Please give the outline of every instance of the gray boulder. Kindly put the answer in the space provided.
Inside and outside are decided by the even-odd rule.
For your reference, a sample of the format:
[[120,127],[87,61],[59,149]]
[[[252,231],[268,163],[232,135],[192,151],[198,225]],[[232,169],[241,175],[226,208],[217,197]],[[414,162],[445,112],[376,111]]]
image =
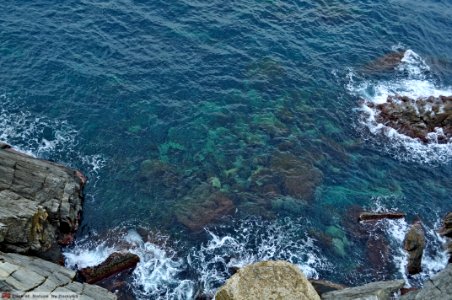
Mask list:
[[44,293],[52,298],[81,299],[110,299],[112,300],[117,299],[116,295],[101,287],[75,282],[76,273],[59,265],[35,257],[12,253],[6,253],[0,252],[0,291],[5,292],[10,292],[13,298],[22,294],[24,298],[32,298],[39,293]]
[[452,300],[452,264],[448,264],[448,266],[442,271],[432,278],[426,281],[422,289],[414,291],[400,297],[401,300],[422,300],[426,299],[433,300]]
[[4,143],[0,143],[0,208],[0,250],[9,252],[42,254],[51,249],[58,248],[56,243],[66,244],[72,240],[71,236],[78,227],[79,217],[82,207],[82,188],[86,180],[81,173],[57,164],[32,157],[16,151]]
[[297,266],[285,261],[262,261],[245,267],[238,270],[216,293],[215,299],[220,300],[258,300],[263,299],[312,300],[321,300],[314,288]]
[[404,280],[396,280],[392,281],[383,281],[370,283],[365,285],[351,288],[346,288],[342,290],[330,292],[322,294],[322,299],[327,300],[390,300],[394,294],[398,292],[405,284]]

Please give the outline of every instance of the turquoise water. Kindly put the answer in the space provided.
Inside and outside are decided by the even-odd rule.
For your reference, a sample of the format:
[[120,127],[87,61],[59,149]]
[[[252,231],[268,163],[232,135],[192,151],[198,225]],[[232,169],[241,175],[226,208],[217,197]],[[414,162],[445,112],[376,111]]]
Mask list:
[[[60,162],[82,170],[88,177],[83,219],[76,248],[68,249],[68,263],[104,257],[121,238],[144,259],[129,281],[131,292],[137,298],[193,298],[197,291],[212,292],[229,276],[228,268],[263,259],[286,259],[298,264],[308,275],[355,285],[375,279],[402,277],[403,257],[400,238],[414,216],[420,214],[432,240],[423,278],[437,271],[444,261],[434,229],[438,227],[437,221],[452,207],[452,145],[426,145],[378,130],[361,107],[360,98],[372,100],[394,92],[412,95],[452,94],[452,3],[448,1],[277,1],[126,1],[61,1],[57,4],[49,1],[6,1],[0,5],[0,138],[33,155]],[[357,239],[347,224],[351,209],[358,205],[365,209],[402,210],[408,214],[407,222],[386,222],[381,229],[391,245],[388,267],[377,272],[367,256],[365,239]],[[406,53],[402,63],[385,66],[380,58],[397,51]]]

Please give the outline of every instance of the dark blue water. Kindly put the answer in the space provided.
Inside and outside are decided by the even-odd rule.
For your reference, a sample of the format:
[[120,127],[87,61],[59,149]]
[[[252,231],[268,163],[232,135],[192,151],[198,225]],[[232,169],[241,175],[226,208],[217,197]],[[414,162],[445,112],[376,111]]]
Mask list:
[[[309,275],[351,284],[402,276],[403,256],[397,249],[391,252],[388,267],[377,273],[369,263],[365,242],[356,239],[347,224],[353,207],[359,206],[365,209],[396,209],[406,211],[408,222],[416,215],[420,215],[433,240],[424,277],[437,271],[444,260],[434,230],[438,221],[452,206],[452,144],[424,146],[416,141],[375,132],[360,110],[359,97],[376,97],[377,91],[394,88],[418,95],[435,92],[452,93],[452,4],[449,0],[405,1],[277,1],[124,1],[3,1],[0,5],[0,138],[39,157],[58,161],[82,170],[89,177],[78,246],[71,250],[78,260],[105,255],[110,249],[99,241],[111,238],[111,232],[132,230],[125,236],[145,259],[130,280],[131,293],[137,298],[192,298],[197,291],[213,292],[229,275],[227,267],[265,259],[286,259],[298,264]],[[388,243],[398,248],[408,223],[384,224]],[[408,50],[405,61],[389,68],[382,67],[380,58],[389,53]],[[135,230],[157,236],[140,242]]]

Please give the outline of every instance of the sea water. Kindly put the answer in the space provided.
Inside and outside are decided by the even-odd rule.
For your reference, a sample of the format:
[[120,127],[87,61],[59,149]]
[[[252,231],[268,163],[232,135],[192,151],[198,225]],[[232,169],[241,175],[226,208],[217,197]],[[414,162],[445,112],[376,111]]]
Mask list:
[[[72,269],[98,264],[114,251],[128,250],[140,256],[140,263],[127,280],[134,297],[141,299],[190,299],[199,293],[212,294],[232,273],[232,269],[260,260],[283,259],[298,265],[308,277],[326,279],[350,285],[383,279],[404,278],[414,286],[443,268],[447,261],[442,239],[437,233],[441,219],[452,206],[452,144],[423,143],[400,134],[376,121],[374,112],[362,102],[384,103],[389,95],[425,96],[452,95],[452,4],[449,0],[308,1],[250,0],[228,1],[58,1],[40,1],[8,1],[0,3],[0,139],[31,155],[59,162],[83,171],[87,177],[83,217],[75,244],[65,249],[66,265]],[[407,213],[406,220],[383,220],[367,231],[387,240],[389,265],[377,273],[370,263],[365,242],[356,238],[347,226],[353,206],[367,210],[388,211],[397,210]],[[256,177],[272,167],[272,158],[285,155],[319,176],[309,197],[293,197],[280,190],[275,193],[262,192],[260,184],[279,185],[279,178]],[[218,216],[203,229],[193,232],[180,223],[176,211],[196,210],[196,189],[205,185],[226,195],[235,205],[225,217]],[[411,278],[405,276],[406,254],[402,249],[403,238],[416,214],[422,219],[428,241],[421,274]],[[399,61],[385,66],[381,57],[396,52],[404,53]]]

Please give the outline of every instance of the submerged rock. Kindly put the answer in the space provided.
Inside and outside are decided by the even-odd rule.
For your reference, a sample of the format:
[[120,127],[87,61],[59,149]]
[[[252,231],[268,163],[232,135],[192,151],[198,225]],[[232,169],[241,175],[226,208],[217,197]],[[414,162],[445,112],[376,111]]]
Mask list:
[[395,69],[397,65],[399,65],[405,54],[405,51],[395,51],[397,52],[392,52],[385,54],[385,55],[378,58],[368,64],[364,66],[363,71],[367,73],[377,73],[394,70]]
[[381,104],[375,105],[372,103],[366,103],[370,107],[377,110],[376,121],[394,129],[401,134],[418,139],[424,143],[434,142],[441,143],[447,143],[452,137],[452,96],[444,96],[414,99],[404,96],[388,96],[387,101]]
[[416,221],[411,228],[407,233],[404,240],[404,248],[408,253],[409,257],[408,258],[407,270],[408,274],[413,275],[421,272],[422,270],[421,264],[423,253],[425,246],[425,234],[420,221]]
[[399,291],[405,284],[404,280],[396,280],[392,281],[383,281],[370,283],[365,285],[351,288],[347,288],[337,291],[329,292],[322,295],[322,300],[353,300],[351,299],[388,300],[393,299],[393,295]]
[[278,152],[271,156],[269,167],[261,167],[256,170],[250,179],[252,183],[252,189],[261,194],[267,194],[289,196],[295,199],[308,201],[313,200],[315,191],[317,187],[323,180],[323,173],[309,162],[304,161],[290,153]]
[[382,280],[381,276],[389,273],[389,268],[391,265],[390,253],[389,242],[382,231],[378,230],[371,233],[366,243],[366,255],[369,263],[372,268],[371,270],[375,277]]
[[106,260],[97,266],[85,268],[78,271],[86,283],[95,283],[108,277],[119,273],[123,271],[131,268],[135,268],[140,259],[136,254],[115,252],[110,255]]
[[224,193],[211,186],[210,184],[202,184],[193,190],[191,194],[187,196],[178,203],[175,214],[178,221],[193,231],[198,231],[208,224],[222,217],[231,213],[235,207],[233,201]]
[[72,240],[72,235],[78,226],[82,205],[82,189],[86,179],[81,173],[70,169],[58,164],[42,160],[17,152],[7,145],[3,143],[0,148],[0,212],[0,249],[5,251],[23,253],[34,253],[40,256],[44,256],[55,261],[59,259],[60,253],[57,241],[66,244]]
[[283,153],[281,152],[272,157],[271,164],[271,169],[278,174],[282,180],[283,193],[296,198],[300,198],[306,200],[312,200],[313,198],[316,187],[320,184],[323,178],[322,172],[311,164],[300,159],[289,153]]
[[170,165],[160,160],[153,160],[149,159],[143,161],[140,166],[140,179],[145,181],[154,180],[158,179],[160,184],[162,184],[166,187],[171,187],[175,185],[178,181],[179,177],[175,169]]
[[241,269],[229,279],[216,293],[215,299],[220,300],[239,300],[264,299],[307,300],[321,300],[314,288],[301,271],[294,265],[284,261],[263,261],[245,267]]
[[[373,274],[375,280],[384,280],[392,267],[390,256],[391,251],[389,242],[382,224],[378,221],[385,218],[385,213],[370,213],[364,212],[363,208],[354,204],[348,210],[341,222],[346,231],[350,235],[350,239],[365,245],[365,254],[368,262],[365,267]],[[398,217],[398,213],[395,213],[394,218]]]

